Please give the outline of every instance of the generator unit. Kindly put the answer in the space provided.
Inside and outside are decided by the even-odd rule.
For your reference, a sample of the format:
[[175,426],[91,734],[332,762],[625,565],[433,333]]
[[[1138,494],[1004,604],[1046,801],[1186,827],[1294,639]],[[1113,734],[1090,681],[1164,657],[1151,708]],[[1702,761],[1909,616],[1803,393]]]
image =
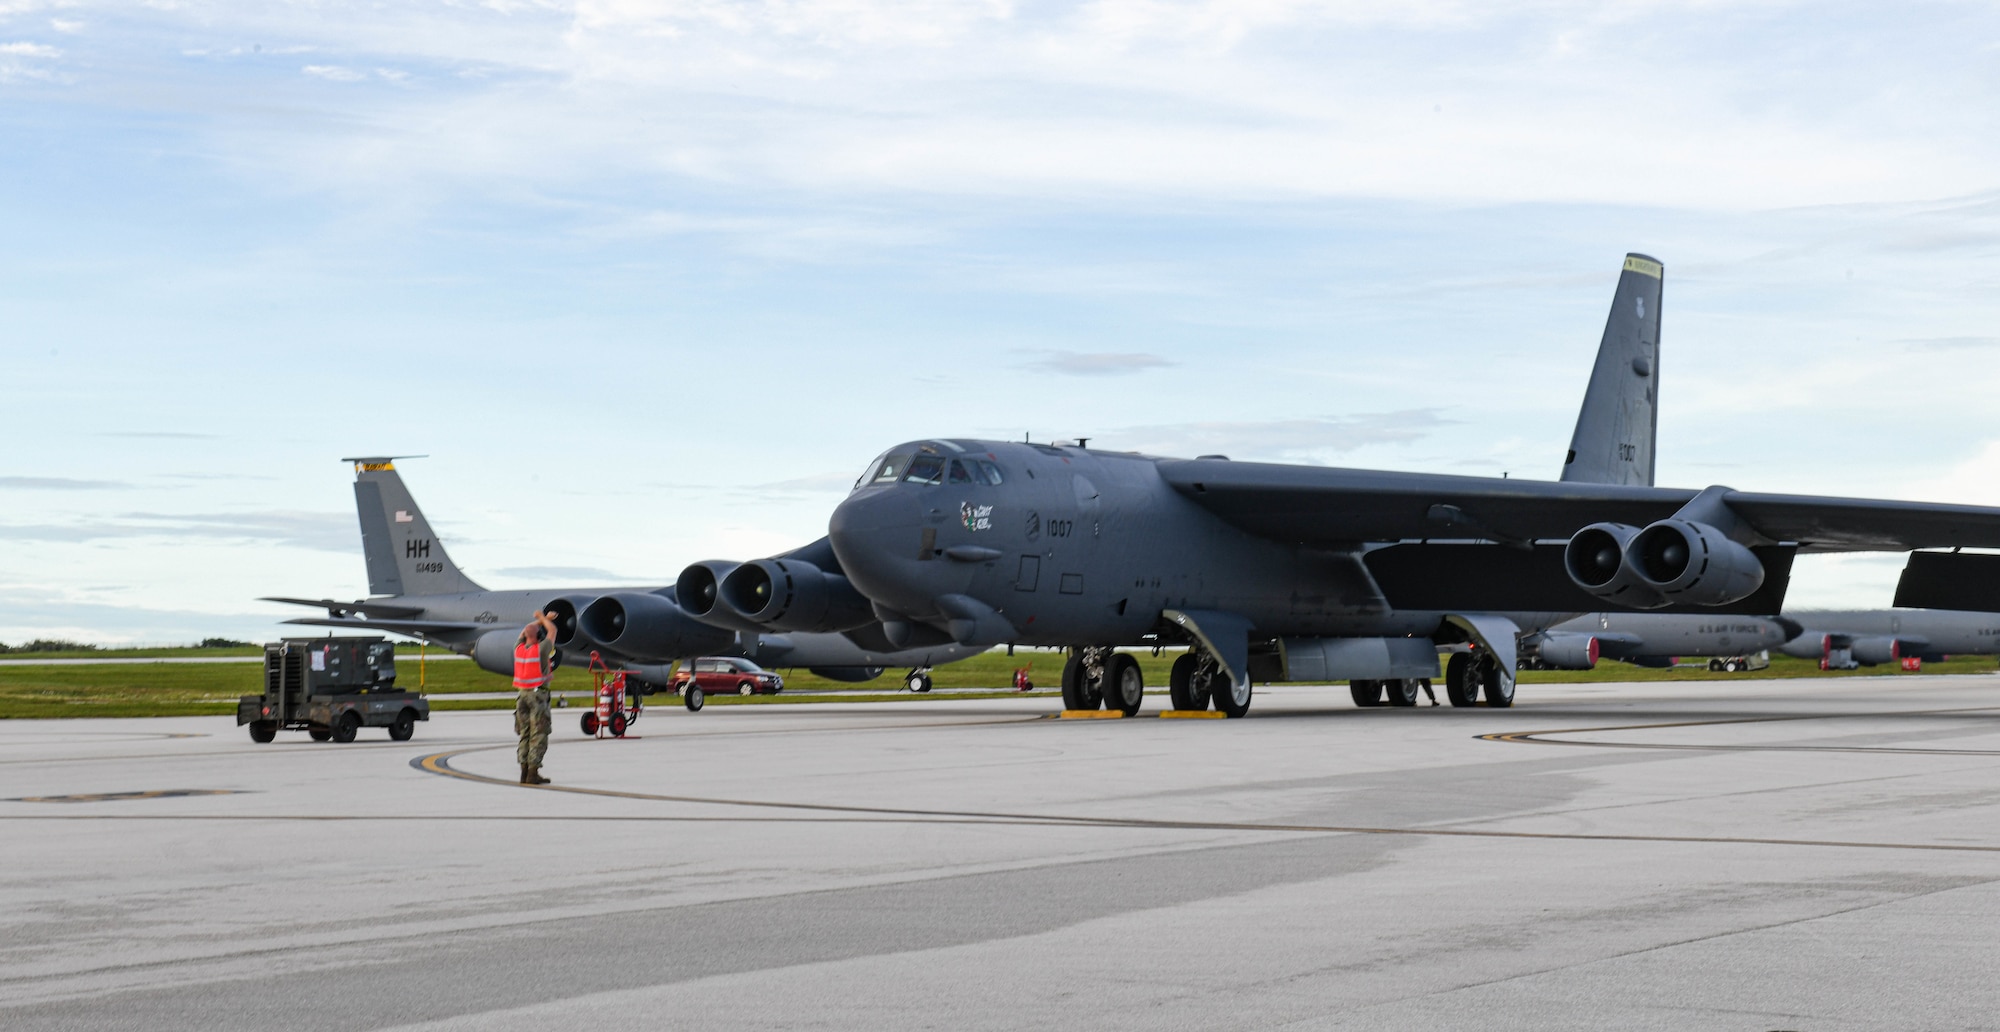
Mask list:
[[361,726],[387,727],[390,739],[403,742],[412,738],[416,721],[429,719],[429,701],[417,693],[396,690],[394,644],[381,637],[328,637],[285,640],[265,645],[264,693],[239,698],[238,726],[248,725],[250,737],[259,744],[271,742],[279,730],[306,730],[315,741],[352,742]]

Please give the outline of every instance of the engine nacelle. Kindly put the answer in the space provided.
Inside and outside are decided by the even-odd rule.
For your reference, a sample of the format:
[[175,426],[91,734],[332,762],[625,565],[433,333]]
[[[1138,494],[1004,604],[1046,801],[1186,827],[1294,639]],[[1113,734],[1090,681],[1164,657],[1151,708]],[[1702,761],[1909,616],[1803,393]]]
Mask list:
[[740,565],[732,561],[711,560],[695,563],[685,568],[677,580],[672,597],[687,615],[706,624],[737,630],[762,632],[765,628],[747,619],[726,604],[721,593],[722,582]]
[[727,648],[735,638],[732,632],[694,620],[670,599],[657,594],[631,592],[606,595],[592,601],[578,617],[580,636],[616,655],[641,660],[668,661],[711,653]]
[[1595,597],[1633,608],[1657,608],[1667,604],[1667,600],[1652,586],[1645,583],[1627,562],[1628,545],[1641,534],[1639,528],[1617,523],[1597,523],[1583,528],[1571,538],[1565,550],[1565,568],[1574,584]]
[[1740,601],[1760,589],[1766,576],[1762,562],[1747,548],[1713,526],[1672,517],[1650,525],[1631,539],[1626,548],[1625,564],[1644,583],[1670,603],[1716,606]]
[[469,654],[477,666],[486,671],[511,677],[513,673],[513,651],[520,634],[519,628],[501,628],[483,632],[474,642]]
[[1915,654],[1910,650],[1906,650],[1902,641],[1894,637],[1879,636],[1853,638],[1850,649],[1851,659],[1861,664],[1870,666],[1896,663],[1906,654]]
[[576,643],[578,632],[578,615],[595,597],[588,595],[561,596],[540,606],[536,611],[554,613],[555,632],[553,641],[559,648],[567,648]]
[[1569,633],[1551,633],[1543,636],[1537,646],[1537,658],[1544,667],[1565,670],[1593,670],[1600,657],[1601,651],[1599,640],[1595,635]]
[[740,565],[726,575],[719,586],[720,603],[760,627],[771,630],[807,633],[841,632],[865,626],[876,621],[870,602],[839,574],[827,572],[806,561],[780,558],[757,560]]

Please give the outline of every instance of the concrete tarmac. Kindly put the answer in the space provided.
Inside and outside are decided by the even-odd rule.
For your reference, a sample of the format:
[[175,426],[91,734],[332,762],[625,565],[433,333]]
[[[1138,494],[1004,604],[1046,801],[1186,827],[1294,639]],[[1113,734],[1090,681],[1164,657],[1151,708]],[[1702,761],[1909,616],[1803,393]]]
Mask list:
[[544,790],[517,786],[509,713],[439,713],[405,744],[372,730],[344,747],[289,732],[261,747],[223,719],[0,721],[0,1029],[1019,1029],[2000,1029],[2000,676],[1902,677],[1524,686],[1516,709],[1353,709],[1342,687],[1263,690],[1248,720],[1052,720],[1047,698],[649,710],[630,740],[585,740],[561,712]]

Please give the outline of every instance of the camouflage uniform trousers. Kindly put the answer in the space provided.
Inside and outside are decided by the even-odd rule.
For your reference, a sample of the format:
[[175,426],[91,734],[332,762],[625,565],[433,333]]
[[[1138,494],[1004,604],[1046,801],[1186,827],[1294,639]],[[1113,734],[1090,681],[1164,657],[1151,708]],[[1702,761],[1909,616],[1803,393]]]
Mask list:
[[517,761],[524,766],[540,766],[545,756],[552,727],[552,715],[550,705],[550,693],[546,687],[530,691],[519,691],[514,717],[515,730],[520,739],[517,749]]

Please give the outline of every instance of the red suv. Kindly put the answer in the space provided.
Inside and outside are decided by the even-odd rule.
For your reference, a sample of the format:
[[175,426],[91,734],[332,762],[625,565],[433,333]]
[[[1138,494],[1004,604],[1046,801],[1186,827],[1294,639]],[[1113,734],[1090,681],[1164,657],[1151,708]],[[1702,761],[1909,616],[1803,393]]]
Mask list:
[[773,694],[783,691],[783,681],[779,674],[764,670],[747,659],[728,657],[700,657],[691,661],[673,676],[672,685],[678,693],[685,694],[690,680],[706,694],[731,693],[744,695],[759,694]]

